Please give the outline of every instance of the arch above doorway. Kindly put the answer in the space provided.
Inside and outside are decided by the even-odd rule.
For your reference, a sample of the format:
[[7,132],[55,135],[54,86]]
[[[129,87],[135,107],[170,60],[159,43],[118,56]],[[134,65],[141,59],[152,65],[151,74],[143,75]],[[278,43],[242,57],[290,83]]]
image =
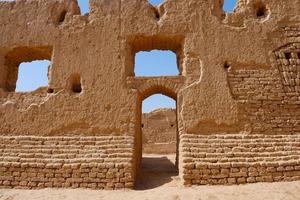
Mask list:
[[148,77],[132,78],[128,78],[127,80],[130,87],[137,90],[141,101],[154,94],[162,94],[167,96],[175,100],[176,102],[177,98],[177,95],[184,83],[184,77],[182,76],[174,76],[170,77]]

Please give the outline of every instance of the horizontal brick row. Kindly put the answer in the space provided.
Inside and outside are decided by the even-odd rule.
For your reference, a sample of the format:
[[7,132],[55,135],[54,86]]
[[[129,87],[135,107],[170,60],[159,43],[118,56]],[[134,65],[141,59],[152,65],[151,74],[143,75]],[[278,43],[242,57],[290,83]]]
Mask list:
[[0,145],[0,187],[11,188],[33,188],[56,187],[69,187],[76,188],[80,187],[98,189],[108,189],[133,188],[133,171],[132,167],[133,147],[133,138],[129,136],[78,137],[51,137],[19,136],[13,137],[5,136],[1,136]]
[[183,177],[185,185],[200,184],[240,184],[245,183],[283,181],[300,180],[300,134],[296,135],[245,135],[241,134],[225,135],[197,135],[185,134],[181,136],[181,142],[180,146]]

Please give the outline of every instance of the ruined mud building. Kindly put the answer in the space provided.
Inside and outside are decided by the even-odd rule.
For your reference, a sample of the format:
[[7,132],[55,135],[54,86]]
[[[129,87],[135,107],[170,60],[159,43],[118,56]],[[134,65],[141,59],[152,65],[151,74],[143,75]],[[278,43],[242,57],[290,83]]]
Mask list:
[[[34,188],[53,187],[84,187],[102,189],[133,188],[142,155],[141,146],[141,102],[151,94],[162,93],[177,101],[178,149],[178,161],[179,175],[184,185],[201,184],[239,184],[244,183],[300,180],[300,0],[239,0],[234,13],[225,13],[222,9],[223,0],[167,0],[160,6],[154,7],[145,0],[90,0],[90,14],[82,16],[76,0],[19,0],[12,2],[0,2],[0,187]],[[176,51],[180,75],[172,77],[134,77],[134,57],[137,52],[154,49]],[[48,87],[28,93],[16,93],[15,89],[19,63],[42,59],[50,60]]]
[[152,111],[148,113],[143,113],[142,116],[142,150],[144,154],[175,154],[177,149],[176,145],[177,141],[177,130],[176,109],[158,109]]

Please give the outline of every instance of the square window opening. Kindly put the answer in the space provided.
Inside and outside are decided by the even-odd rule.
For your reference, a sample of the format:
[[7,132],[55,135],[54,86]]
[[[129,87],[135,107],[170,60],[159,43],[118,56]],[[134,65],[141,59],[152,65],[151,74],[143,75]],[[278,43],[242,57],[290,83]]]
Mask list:
[[37,61],[28,62],[24,62],[19,65],[18,70],[18,77],[17,79],[15,92],[30,92],[42,87],[47,87],[48,85],[48,71],[50,63],[50,61],[48,60],[35,60]]
[[0,78],[0,87],[3,91],[8,92],[31,92],[36,90],[39,88],[44,87],[48,85],[48,76],[51,63],[52,51],[52,46],[43,46],[41,47],[17,47],[11,50],[6,52],[3,56],[2,62],[0,64],[1,75]]
[[178,65],[177,61],[177,57],[175,53],[169,50],[168,51],[164,50],[154,50],[150,51],[141,51],[135,54],[135,65],[134,69],[135,76],[140,77],[147,77],[166,76],[175,76],[179,75]]
[[126,60],[126,66],[125,70],[127,76],[136,77],[152,77],[177,76],[182,74],[182,69],[183,53],[182,49],[183,41],[183,37],[179,36],[157,36],[143,37],[137,36],[128,39],[127,45],[126,47],[127,51]]

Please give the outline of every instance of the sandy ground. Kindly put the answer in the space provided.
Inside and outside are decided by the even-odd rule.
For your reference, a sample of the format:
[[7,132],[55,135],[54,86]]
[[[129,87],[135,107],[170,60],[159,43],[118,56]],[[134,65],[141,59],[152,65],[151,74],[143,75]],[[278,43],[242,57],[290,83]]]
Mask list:
[[143,162],[142,172],[138,178],[137,185],[135,190],[107,191],[102,191],[83,189],[53,189],[31,190],[3,189],[0,190],[0,200],[96,200],[100,199],[111,200],[161,200],[159,199],[166,200],[300,200],[300,182],[266,183],[262,183],[234,186],[205,186],[189,187],[189,188],[181,186],[174,163],[174,156],[162,156],[148,155],[144,157]]

